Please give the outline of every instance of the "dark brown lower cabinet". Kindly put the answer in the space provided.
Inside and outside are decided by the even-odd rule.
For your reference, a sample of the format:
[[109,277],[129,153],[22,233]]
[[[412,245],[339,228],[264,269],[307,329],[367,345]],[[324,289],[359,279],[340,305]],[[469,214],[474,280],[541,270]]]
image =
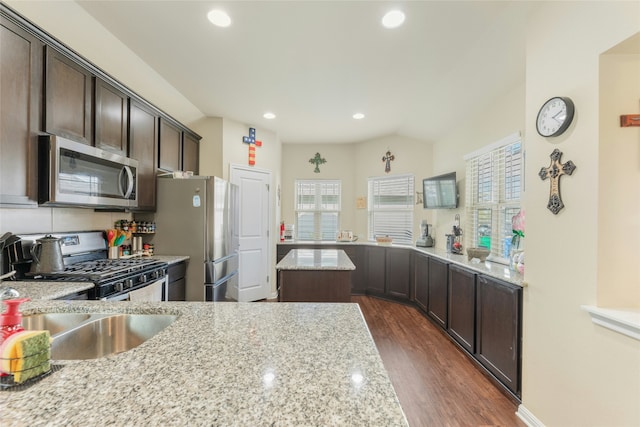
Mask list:
[[476,295],[476,274],[471,271],[453,265],[449,265],[449,296],[448,319],[448,333],[464,348],[469,352],[473,354],[475,350],[475,329]]
[[427,255],[417,252],[414,256],[414,270],[415,302],[418,307],[427,312],[429,269],[429,258]]
[[278,293],[279,301],[284,302],[351,302],[351,270],[280,270],[278,273],[279,292]]
[[411,250],[402,248],[386,248],[386,283],[385,292],[386,296],[407,301],[410,299],[411,291]]
[[371,293],[378,296],[383,296],[385,291],[386,272],[385,261],[386,256],[384,247],[371,246],[366,248],[367,258],[367,268],[366,289],[367,293]]
[[185,301],[186,291],[186,262],[178,262],[180,263],[173,264],[168,267],[168,296],[166,299],[169,301]]
[[344,246],[342,248],[355,266],[356,268],[351,275],[351,292],[354,294],[365,294],[365,280],[366,274],[364,252],[364,247],[358,246],[348,247],[350,246]]
[[477,281],[477,317],[476,324],[477,336],[476,359],[513,393],[519,396],[521,387],[521,345],[522,305],[522,288],[484,275],[479,275]]
[[447,325],[448,295],[448,263],[439,260],[435,258],[429,258],[427,309],[427,314],[441,326],[446,329]]
[[338,244],[334,245],[328,244],[316,244],[312,243],[306,244],[297,244],[286,243],[277,245],[276,258],[276,263],[280,262],[291,249],[340,249],[344,251],[356,267],[352,272],[351,277],[351,293],[356,294],[364,294],[366,291],[366,280],[367,276],[366,265],[366,247],[361,245],[355,245],[351,246],[344,244]]

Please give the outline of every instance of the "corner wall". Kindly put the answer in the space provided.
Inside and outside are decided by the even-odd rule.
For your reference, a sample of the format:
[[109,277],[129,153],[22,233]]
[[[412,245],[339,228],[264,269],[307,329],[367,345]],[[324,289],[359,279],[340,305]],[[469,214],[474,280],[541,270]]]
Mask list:
[[[640,426],[640,342],[631,338],[593,324],[581,305],[597,305],[599,205],[598,199],[600,134],[599,59],[601,54],[640,30],[640,2],[548,2],[542,3],[531,18],[527,29],[526,112],[527,157],[525,162],[527,186],[525,205],[527,217],[526,232],[526,279],[529,284],[524,293],[523,407],[537,418],[541,424],[549,426]],[[538,110],[547,99],[554,96],[570,96],[577,107],[574,122],[563,136],[545,139],[536,134],[535,123]],[[555,216],[546,208],[549,192],[549,181],[540,181],[537,172],[550,164],[549,156],[555,147],[563,152],[562,161],[572,160],[577,167],[573,175],[561,177],[561,190],[565,208]],[[624,223],[638,217],[638,212],[619,212],[618,223]],[[637,192],[637,183],[624,181],[615,183]],[[619,224],[608,224],[612,233]]]

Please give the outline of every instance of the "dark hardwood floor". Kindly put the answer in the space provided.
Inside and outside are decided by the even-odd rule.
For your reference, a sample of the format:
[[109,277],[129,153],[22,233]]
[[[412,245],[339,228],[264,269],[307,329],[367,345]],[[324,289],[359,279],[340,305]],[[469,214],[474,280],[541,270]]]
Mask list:
[[415,308],[367,296],[352,296],[352,301],[359,304],[409,423],[411,427],[430,426],[488,426],[527,427],[515,414],[518,405],[503,394],[468,358],[463,352]]

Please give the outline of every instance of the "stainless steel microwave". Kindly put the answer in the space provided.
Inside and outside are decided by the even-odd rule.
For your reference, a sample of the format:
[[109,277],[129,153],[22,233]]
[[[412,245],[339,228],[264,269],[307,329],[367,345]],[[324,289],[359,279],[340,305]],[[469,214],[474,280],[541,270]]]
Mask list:
[[138,161],[54,135],[40,135],[38,143],[39,160],[38,179],[38,199],[40,205],[54,206],[104,207],[102,208],[117,207],[132,208],[137,207],[137,181]]

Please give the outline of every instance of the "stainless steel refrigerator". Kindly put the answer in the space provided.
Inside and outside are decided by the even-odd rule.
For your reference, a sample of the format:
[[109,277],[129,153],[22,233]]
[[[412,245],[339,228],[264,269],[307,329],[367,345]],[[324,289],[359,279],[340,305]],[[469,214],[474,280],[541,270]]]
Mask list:
[[186,301],[219,301],[228,299],[227,289],[238,287],[238,249],[239,245],[238,232],[238,187],[218,177],[193,176],[188,178],[159,177],[157,183],[157,207],[155,215],[156,233],[153,239],[155,254],[188,255],[190,258],[187,265],[186,280]]

